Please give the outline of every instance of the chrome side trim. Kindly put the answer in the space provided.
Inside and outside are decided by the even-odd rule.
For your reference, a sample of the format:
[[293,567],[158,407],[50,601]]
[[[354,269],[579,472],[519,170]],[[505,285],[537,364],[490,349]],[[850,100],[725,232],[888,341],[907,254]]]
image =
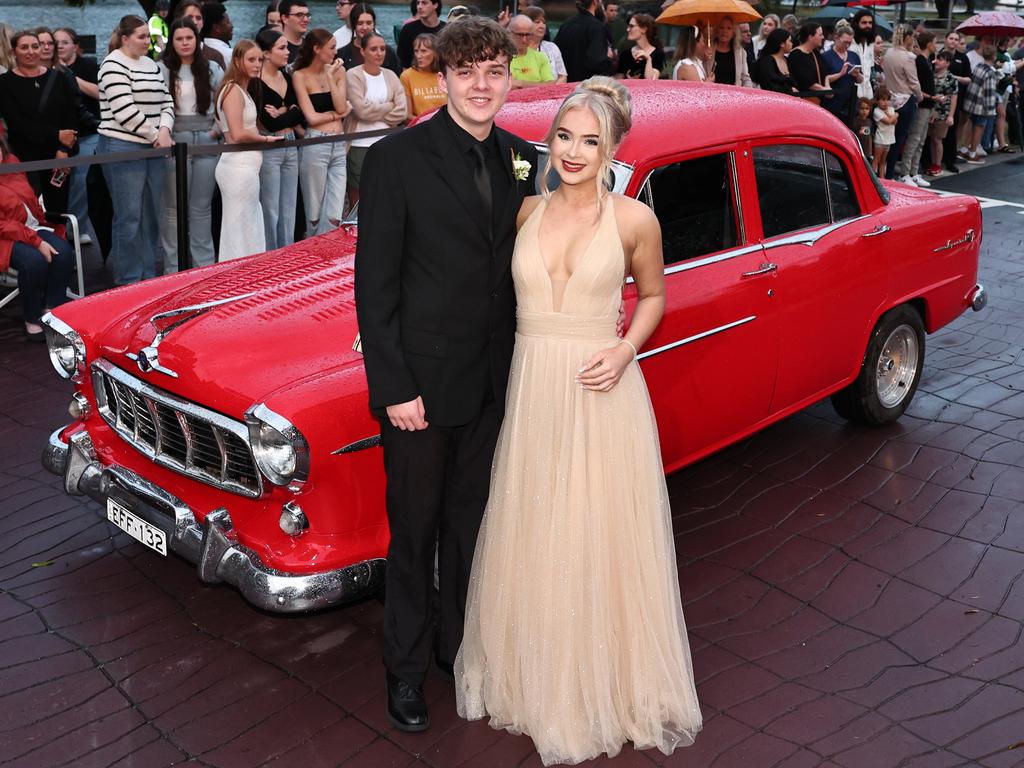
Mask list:
[[[669,266],[664,269],[664,275],[666,276],[695,269],[739,257],[759,252],[763,249],[760,244],[754,244],[726,251],[711,256],[680,263]],[[632,277],[626,277],[626,285],[634,282]]]
[[[133,447],[155,463],[215,487],[252,498],[258,498],[263,493],[263,481],[252,454],[247,426],[220,414],[156,388],[138,379],[105,360],[101,359],[92,364],[93,386],[97,402],[97,409],[105,422]],[[223,445],[223,437],[217,438],[217,429],[230,433],[239,439],[248,451],[256,486],[252,488],[222,476],[216,477],[193,463],[193,435],[185,415],[210,425],[218,445]],[[163,449],[163,426],[160,418],[154,414],[156,409],[147,406],[147,412],[153,420],[155,436],[153,447],[138,438],[139,418],[134,403],[122,404],[115,387],[114,392],[119,401],[118,415],[128,406],[135,415],[133,428],[129,429],[111,409],[107,400],[103,376],[117,382],[146,400],[170,409],[177,420],[186,444],[185,464],[168,455]],[[226,459],[222,459],[221,468],[226,467]]]
[[168,539],[169,549],[197,566],[197,576],[208,583],[222,582],[237,588],[245,599],[258,608],[277,613],[293,613],[319,610],[371,594],[383,586],[386,563],[385,558],[373,558],[339,569],[308,574],[286,573],[267,567],[256,553],[238,542],[227,509],[217,509],[198,522],[192,509],[181,500],[126,468],[114,465],[104,467],[95,458],[86,432],[75,433],[68,443],[62,440],[59,429],[52,433],[43,452],[42,463],[48,471],[63,476],[66,486],[75,485],[75,493],[87,495],[104,506],[97,512],[104,521],[106,500],[114,486],[118,486],[146,503],[148,507],[132,510],[135,515],[164,530],[171,529]]
[[820,239],[842,228],[859,221],[869,218],[868,214],[861,215],[830,224],[814,230],[802,232],[786,237],[763,243],[763,247],[768,250],[789,245],[798,245],[813,246]]
[[356,452],[376,447],[381,445],[381,438],[379,434],[361,439],[344,446],[332,452],[332,455],[339,455]]
[[751,322],[755,320],[757,316],[748,316],[748,317],[702,332],[654,349],[643,352],[637,356],[638,360],[647,358],[696,341]]

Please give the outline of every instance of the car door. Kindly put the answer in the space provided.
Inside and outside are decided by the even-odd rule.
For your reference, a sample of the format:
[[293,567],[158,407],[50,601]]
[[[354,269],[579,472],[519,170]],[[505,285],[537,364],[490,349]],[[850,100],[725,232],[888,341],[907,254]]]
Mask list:
[[[776,374],[778,335],[769,274],[761,273],[764,261],[761,245],[748,243],[734,151],[728,148],[696,156],[668,159],[649,167],[639,197],[655,211],[661,224],[665,265],[666,309],[662,322],[640,354],[656,412],[665,465],[670,470],[710,452],[743,434],[767,416]],[[635,298],[634,286],[627,286],[627,297]]]
[[876,247],[875,234],[885,234],[871,215],[864,213],[844,154],[826,144],[808,143],[764,143],[751,149],[765,259],[776,268],[775,282],[780,336],[779,372],[770,411],[776,413],[820,398],[850,378],[863,356],[867,335],[887,292],[888,254],[884,247]]

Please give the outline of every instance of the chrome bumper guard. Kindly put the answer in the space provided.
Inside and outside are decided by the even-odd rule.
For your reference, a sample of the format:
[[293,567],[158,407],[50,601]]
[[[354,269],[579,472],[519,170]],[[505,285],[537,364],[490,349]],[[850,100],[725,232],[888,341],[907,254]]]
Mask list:
[[975,312],[980,311],[986,307],[988,302],[988,295],[983,285],[979,283],[975,287],[971,295],[970,300],[971,307]]
[[266,611],[284,613],[313,611],[366,596],[382,587],[386,561],[382,558],[364,561],[342,569],[309,574],[289,574],[266,567],[255,553],[237,542],[233,537],[231,520],[227,509],[218,509],[208,514],[202,524],[198,522],[191,508],[171,494],[124,467],[100,465],[87,432],[78,432],[65,443],[58,429],[51,435],[43,452],[42,463],[47,470],[64,478],[65,491],[73,495],[86,495],[104,505],[111,493],[126,493],[142,502],[142,506],[132,512],[158,528],[168,531],[168,548],[196,565],[200,580],[207,583],[223,582],[235,586],[249,602]]

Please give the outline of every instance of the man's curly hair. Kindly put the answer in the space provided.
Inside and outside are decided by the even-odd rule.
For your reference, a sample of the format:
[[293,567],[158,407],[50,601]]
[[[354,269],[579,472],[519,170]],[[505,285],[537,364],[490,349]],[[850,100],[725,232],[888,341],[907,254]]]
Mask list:
[[466,16],[449,23],[444,28],[437,36],[435,48],[442,73],[449,68],[455,68],[498,59],[503,53],[508,64],[517,54],[517,48],[512,38],[506,30],[494,20],[479,16]]

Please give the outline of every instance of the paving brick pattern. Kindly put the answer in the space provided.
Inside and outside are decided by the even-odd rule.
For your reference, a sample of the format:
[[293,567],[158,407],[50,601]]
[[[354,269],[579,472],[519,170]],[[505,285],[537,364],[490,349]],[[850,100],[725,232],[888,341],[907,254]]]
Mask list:
[[[847,425],[821,404],[670,478],[678,561],[705,727],[695,746],[666,756],[629,750],[593,765],[738,768],[994,768],[1024,764],[1024,701],[1024,421],[1024,218],[1015,207],[987,209],[982,275],[991,292],[991,308],[962,318],[929,340],[926,372],[911,411],[899,423],[876,431]],[[426,684],[434,724],[427,733],[412,735],[394,731],[385,719],[380,644],[381,605],[373,600],[311,616],[279,617],[257,612],[229,588],[202,586],[182,559],[158,557],[102,521],[97,505],[69,497],[39,465],[40,446],[60,423],[70,389],[50,371],[43,349],[21,342],[15,315],[0,317],[0,761],[6,766],[333,766],[538,767],[531,741],[457,718],[451,686],[432,676]]]

